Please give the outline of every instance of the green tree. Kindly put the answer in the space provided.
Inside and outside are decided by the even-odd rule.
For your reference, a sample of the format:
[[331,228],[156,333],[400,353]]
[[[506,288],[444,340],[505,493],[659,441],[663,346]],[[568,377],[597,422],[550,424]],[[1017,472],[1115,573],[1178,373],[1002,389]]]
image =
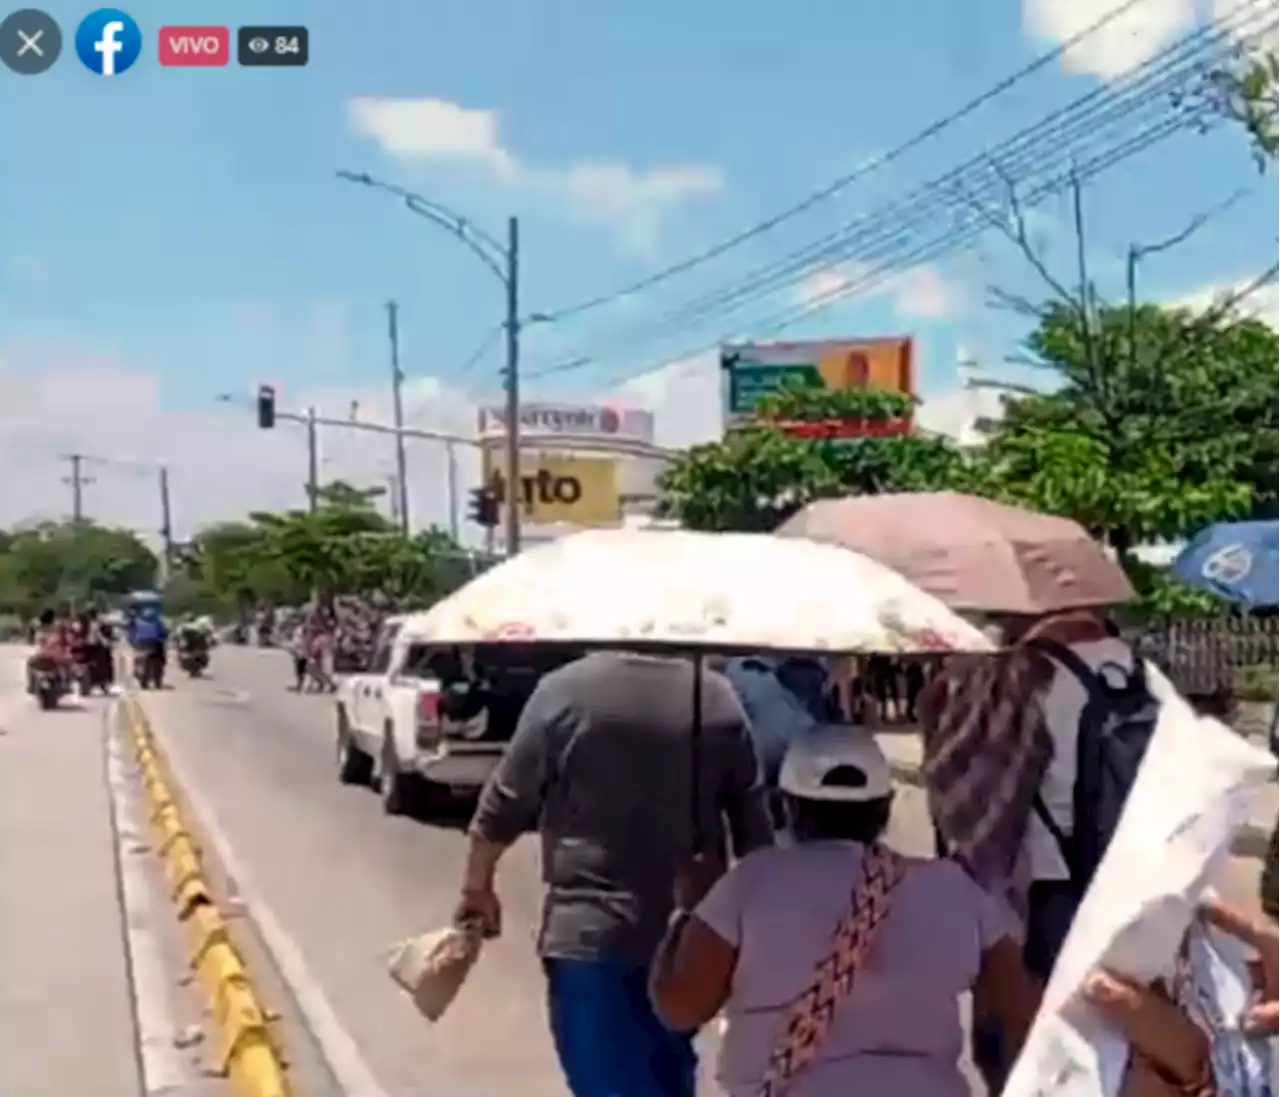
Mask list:
[[1045,308],[1027,343],[1034,363],[1053,372],[1059,383],[1054,391],[1013,401],[984,453],[986,492],[1075,519],[1121,552],[1142,541],[1186,537],[1209,522],[1275,512],[1277,468],[1277,334],[1256,320],[1239,320],[1223,312],[1195,313],[1146,305],[1135,308],[1100,306],[1093,310],[1087,337],[1078,310],[1058,302]]
[[227,609],[244,613],[258,601],[297,605],[316,595],[326,599],[339,594],[380,592],[397,601],[429,600],[443,592],[466,555],[443,531],[429,530],[405,539],[374,506],[383,489],[363,489],[338,481],[320,487],[315,511],[258,512],[246,522],[225,523],[205,529],[194,539],[191,568],[203,591]]
[[0,593],[15,612],[30,613],[50,603],[64,602],[78,605],[107,600],[135,590],[154,586],[159,565],[157,557],[136,535],[128,531],[85,522],[48,522],[7,534],[3,548],[3,564],[0,568]]
[[1200,94],[1210,110],[1243,127],[1249,136],[1260,167],[1277,158],[1277,119],[1280,108],[1277,97],[1277,83],[1280,72],[1280,61],[1274,48],[1265,49],[1242,49],[1227,63],[1209,73]]
[[799,437],[781,428],[781,424],[860,421],[871,430],[910,415],[914,400],[897,393],[874,389],[833,391],[822,388],[792,385],[759,401],[757,422],[729,432],[723,440],[693,448],[670,465],[660,480],[660,510],[666,515],[678,519],[690,529],[768,532],[813,499],[843,495],[954,488],[969,482],[965,457],[946,439],[910,434],[881,434],[852,439]]

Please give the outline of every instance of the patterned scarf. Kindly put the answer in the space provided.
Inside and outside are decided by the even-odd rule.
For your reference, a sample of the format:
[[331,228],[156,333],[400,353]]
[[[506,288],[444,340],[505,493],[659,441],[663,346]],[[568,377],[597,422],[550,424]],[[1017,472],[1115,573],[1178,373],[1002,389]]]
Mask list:
[[1042,618],[1012,647],[996,655],[965,655],[949,657],[942,673],[926,690],[919,703],[924,743],[922,773],[932,816],[946,854],[961,862],[975,879],[986,885],[1006,885],[1016,879],[1019,855],[1034,800],[1053,756],[1054,746],[1037,698],[1052,682],[1056,664],[1028,643],[1035,639],[1050,639],[1067,646],[1110,636],[1104,621],[1091,610],[1077,610]]

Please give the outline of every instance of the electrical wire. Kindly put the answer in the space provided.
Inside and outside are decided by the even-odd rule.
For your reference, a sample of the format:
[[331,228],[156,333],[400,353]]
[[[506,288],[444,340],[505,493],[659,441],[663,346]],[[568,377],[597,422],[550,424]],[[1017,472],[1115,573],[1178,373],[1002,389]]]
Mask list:
[[500,322],[488,331],[472,353],[452,375],[451,380],[457,382],[463,380],[479,363],[490,350],[499,336],[505,329],[505,324]]
[[[874,292],[900,275],[903,269],[934,261],[974,241],[988,230],[989,226],[976,217],[968,226],[921,245],[802,305],[767,316],[752,325],[752,332],[760,336],[776,334],[812,316],[825,311],[849,296]],[[1030,208],[1054,194],[1063,192],[1074,182],[1087,181],[1185,128],[1185,123],[1175,118],[1169,118],[1061,174],[1056,180],[1042,185],[1022,198],[1023,208]],[[625,375],[606,379],[603,383],[615,385],[664,365],[692,359],[721,347],[724,339],[718,339],[687,347],[656,365],[650,365]],[[552,368],[535,376],[542,377],[569,372],[566,368]]]
[[[792,276],[807,277],[820,259],[828,264],[835,259],[855,256],[863,266],[869,260],[879,261],[875,273],[888,273],[887,268],[908,269],[901,256],[903,235],[913,227],[938,220],[940,211],[930,198],[935,194],[957,198],[972,212],[994,187],[1028,183],[1014,174],[1019,167],[1077,154],[1068,148],[1068,136],[1084,132],[1090,139],[1157,100],[1173,109],[1171,125],[1161,130],[1163,138],[1184,127],[1203,124],[1204,118],[1173,103],[1175,93],[1185,91],[1186,77],[1205,71],[1205,56],[1226,40],[1239,43],[1241,27],[1222,23],[1194,32],[1161,52],[1120,88],[1102,97],[1093,92],[1020,132],[992,152],[974,158],[902,199],[837,231],[775,263],[751,272],[746,278],[667,313],[659,322],[668,329],[680,320],[697,320],[702,315],[737,311],[751,301],[769,295]],[[598,354],[530,374],[535,377],[565,372],[598,361]],[[866,278],[848,280],[831,295],[835,300],[851,296],[866,286]],[[981,184],[964,186],[964,170],[983,175]],[[1260,28],[1250,28],[1250,36],[1275,31],[1274,17]],[[1259,9],[1257,0],[1238,5],[1233,11]],[[906,212],[906,225],[893,221]],[[631,346],[637,341],[633,333],[627,340]]]
[[1125,0],[1084,29],[1004,78],[954,111],[932,123],[895,147],[813,192],[800,201],[705,250],[615,290],[557,309],[542,311],[550,320],[559,321],[591,311],[656,286],[700,266],[733,250],[829,199],[859,180],[887,166],[975,112],[1027,78],[1049,65],[1127,13],[1150,0]]
[[[657,322],[665,328],[688,325],[702,316],[731,311],[770,293],[793,277],[800,279],[840,259],[878,258],[884,242],[899,237],[903,227],[894,218],[905,215],[909,226],[936,219],[939,211],[933,197],[961,198],[970,205],[1003,182],[997,177],[1016,178],[1020,169],[1062,156],[1070,141],[1082,135],[1092,137],[1105,126],[1112,125],[1157,100],[1169,101],[1187,76],[1202,67],[1200,52],[1187,53],[1185,41],[1170,48],[1170,57],[1151,71],[1139,74],[1128,85],[1102,100],[1092,93],[1016,135],[991,152],[976,157],[900,199],[781,259],[749,273],[739,282],[710,292],[665,313]],[[653,323],[626,331],[623,337],[633,345]],[[1083,104],[1087,107],[1054,128],[1045,123],[1068,114]],[[1220,40],[1234,29],[1213,33],[1213,40]],[[859,246],[873,249],[870,256],[858,254]],[[965,170],[975,178],[966,184]]]

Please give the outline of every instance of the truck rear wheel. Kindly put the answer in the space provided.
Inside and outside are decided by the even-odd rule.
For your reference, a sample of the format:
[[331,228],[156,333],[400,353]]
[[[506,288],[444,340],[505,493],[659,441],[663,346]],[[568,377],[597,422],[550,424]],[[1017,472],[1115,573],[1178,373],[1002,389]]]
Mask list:
[[384,812],[389,815],[402,815],[408,810],[416,783],[414,775],[403,773],[400,768],[392,731],[389,727],[385,732],[379,776],[379,788]]
[[344,710],[339,707],[337,718],[337,756],[339,781],[344,784],[369,787],[373,774],[373,759],[366,753],[358,748],[352,740],[349,723]]

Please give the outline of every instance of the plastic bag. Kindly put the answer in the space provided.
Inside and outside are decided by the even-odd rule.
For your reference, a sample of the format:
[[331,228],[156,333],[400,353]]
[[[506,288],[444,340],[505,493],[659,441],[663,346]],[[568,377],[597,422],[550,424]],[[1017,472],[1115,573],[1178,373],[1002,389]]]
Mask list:
[[1163,703],[1159,721],[1110,847],[1079,910],[1049,982],[1039,1012],[1003,1091],[1003,1097],[1116,1097],[1129,1055],[1125,1041],[1080,998],[1079,991],[1090,972],[1104,966],[1144,982],[1173,978],[1179,953],[1199,900],[1216,871],[1225,863],[1233,836],[1245,822],[1251,798],[1275,778],[1276,761],[1215,720],[1199,718],[1153,669]]
[[1184,1010],[1210,1034],[1210,1050],[1213,1074],[1219,1092],[1226,1097],[1276,1097],[1276,1039],[1243,1033],[1238,1020],[1255,997],[1248,966],[1249,950],[1241,941],[1211,926],[1194,923],[1188,936],[1185,960],[1177,983],[1178,999]]
[[393,948],[388,960],[388,973],[411,997],[417,1010],[430,1021],[437,1022],[456,997],[480,953],[481,941],[478,933],[452,926],[402,941]]

